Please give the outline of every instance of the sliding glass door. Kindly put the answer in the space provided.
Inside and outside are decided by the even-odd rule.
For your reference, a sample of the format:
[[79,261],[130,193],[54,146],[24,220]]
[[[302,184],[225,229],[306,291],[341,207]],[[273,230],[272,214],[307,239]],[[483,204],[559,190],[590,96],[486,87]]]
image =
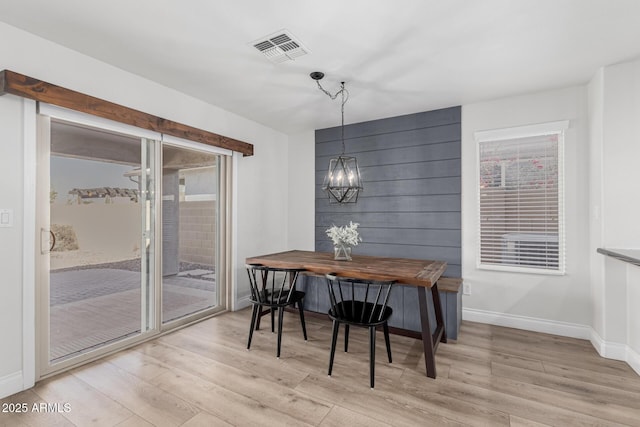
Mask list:
[[156,139],[44,116],[39,117],[39,145],[38,222],[40,242],[38,249],[39,334],[41,376],[58,371],[182,324],[193,321],[222,309],[220,274],[220,190],[222,156],[194,144],[164,143]]

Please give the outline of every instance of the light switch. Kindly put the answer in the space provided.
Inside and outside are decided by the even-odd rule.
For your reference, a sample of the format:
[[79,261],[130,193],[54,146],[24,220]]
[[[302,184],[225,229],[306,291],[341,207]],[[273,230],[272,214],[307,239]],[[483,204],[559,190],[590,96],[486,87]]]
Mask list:
[[0,209],[0,227],[12,227],[13,225],[13,210],[11,209]]

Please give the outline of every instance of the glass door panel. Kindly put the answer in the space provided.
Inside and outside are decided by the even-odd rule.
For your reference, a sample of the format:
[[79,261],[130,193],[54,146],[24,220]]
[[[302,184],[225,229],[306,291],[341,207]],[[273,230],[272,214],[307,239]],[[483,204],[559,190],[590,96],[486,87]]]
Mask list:
[[163,144],[162,160],[162,318],[164,323],[191,318],[197,313],[201,314],[212,310],[219,306],[220,291],[216,285],[217,280],[218,210],[219,156],[214,154],[171,145]]
[[39,115],[38,201],[37,206],[40,241],[38,264],[40,375],[53,373],[134,343],[153,335],[224,309],[224,284],[219,278],[227,276],[219,266],[224,255],[219,248],[226,235],[220,225],[227,210],[219,207],[228,191],[226,181],[228,158],[186,142],[165,143],[128,134],[129,130],[108,125],[102,128]]
[[148,162],[151,143],[134,137],[59,121],[51,120],[49,214],[50,219],[49,320],[49,360],[51,364],[82,355],[105,346],[140,334],[150,328],[149,305],[153,281],[153,262],[149,263],[149,252],[153,246],[149,230],[153,230],[152,193],[148,191],[150,179]]

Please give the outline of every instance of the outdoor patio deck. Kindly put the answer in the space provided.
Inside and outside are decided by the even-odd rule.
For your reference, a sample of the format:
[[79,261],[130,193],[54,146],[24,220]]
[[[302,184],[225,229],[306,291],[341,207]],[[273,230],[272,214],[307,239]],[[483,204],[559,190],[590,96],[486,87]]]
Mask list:
[[[85,268],[81,269],[68,269],[51,273],[50,318],[50,360],[59,360],[95,347],[139,333],[141,325],[141,297],[139,272],[112,268]],[[163,318],[165,322],[176,319],[212,306],[218,302],[213,271],[205,269],[196,269],[163,278]]]

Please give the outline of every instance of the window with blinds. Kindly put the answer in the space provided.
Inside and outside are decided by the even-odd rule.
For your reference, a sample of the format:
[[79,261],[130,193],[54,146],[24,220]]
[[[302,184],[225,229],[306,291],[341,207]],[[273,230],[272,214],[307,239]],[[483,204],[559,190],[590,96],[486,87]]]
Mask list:
[[564,273],[563,192],[562,156],[564,130],[569,122],[557,122],[548,124],[476,133],[479,155],[479,267],[519,269],[535,272],[545,272]]

